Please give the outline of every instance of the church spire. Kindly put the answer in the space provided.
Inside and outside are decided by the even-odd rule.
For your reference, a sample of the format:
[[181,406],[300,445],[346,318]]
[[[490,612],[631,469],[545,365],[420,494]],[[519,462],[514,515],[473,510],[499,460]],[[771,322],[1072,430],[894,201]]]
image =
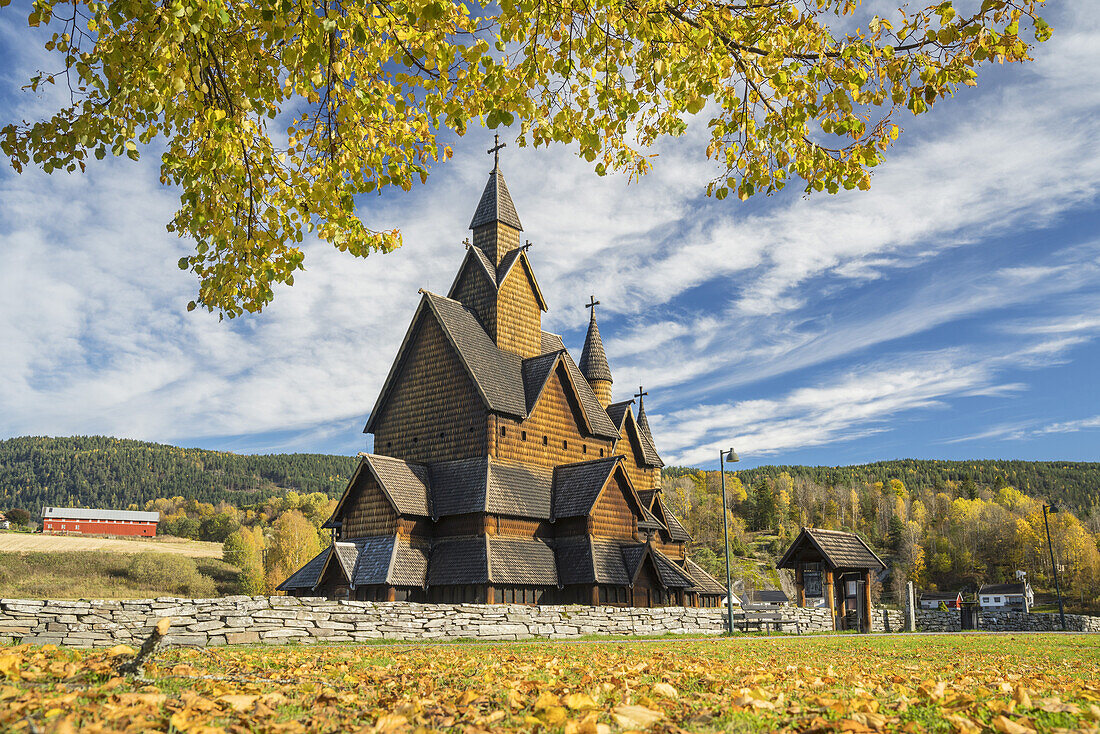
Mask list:
[[491,172],[470,225],[473,235],[473,244],[482,249],[495,266],[500,264],[507,252],[520,247],[519,234],[523,229],[499,165],[499,151],[507,144],[499,142],[499,135],[495,135],[495,146],[486,151],[494,156],[494,167]]
[[590,303],[584,307],[591,309],[590,323],[580,358],[579,367],[582,373],[594,391],[602,406],[606,409],[611,400],[612,378],[595,316],[595,308],[600,302],[595,300],[594,296],[590,296]]
[[639,385],[639,391],[635,396],[638,400],[638,413],[637,422],[641,431],[643,431],[652,444],[653,440],[652,434],[644,408],[643,397],[649,394]]

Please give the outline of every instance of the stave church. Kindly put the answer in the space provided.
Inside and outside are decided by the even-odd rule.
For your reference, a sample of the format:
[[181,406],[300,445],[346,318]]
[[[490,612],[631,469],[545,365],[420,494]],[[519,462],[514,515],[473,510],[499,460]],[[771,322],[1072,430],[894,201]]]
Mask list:
[[542,330],[541,315],[548,310],[525,245],[521,245],[521,223],[500,169],[499,144],[493,149],[494,165],[471,222],[472,237],[447,296],[424,291],[363,432],[374,434],[373,453],[363,454],[326,527],[332,531],[332,544],[278,586],[289,595],[359,600],[392,601],[651,606],[719,606],[725,588],[686,556],[688,533],[667,506],[661,491],[661,463],[645,413],[641,388],[632,400],[612,402],[612,376],[597,324],[594,299],[580,362],[575,362],[559,336]]

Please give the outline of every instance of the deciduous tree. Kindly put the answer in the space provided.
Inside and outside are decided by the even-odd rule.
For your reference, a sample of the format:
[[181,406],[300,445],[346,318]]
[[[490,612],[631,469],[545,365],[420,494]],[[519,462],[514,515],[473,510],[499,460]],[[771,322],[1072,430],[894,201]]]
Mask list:
[[776,192],[796,178],[807,192],[870,187],[870,174],[899,133],[899,110],[919,114],[976,79],[978,67],[991,62],[1021,62],[1051,31],[1036,13],[1044,0],[983,0],[958,9],[952,0],[861,18],[857,0],[778,0],[735,2],[716,0],[594,0],[584,3],[508,0],[485,7],[443,0],[327,0],[242,3],[201,0],[146,2],[35,0],[28,24],[52,29],[45,46],[58,66],[33,76],[28,89],[59,83],[68,86],[60,107],[49,119],[9,123],[0,133],[0,147],[18,171],[32,163],[47,171],[83,169],[89,156],[139,156],[140,146],[161,138],[161,181],[180,188],[181,204],[168,229],[195,240],[196,250],[178,263],[201,279],[195,303],[230,316],[261,309],[303,266],[302,239],[310,232],[355,256],[398,246],[400,232],[358,217],[354,197],[424,181],[431,165],[452,155],[444,142],[479,120],[491,128],[515,125],[520,145],[572,144],[600,175],[615,170],[635,177],[650,170],[652,143],[685,132],[689,117],[700,114],[709,131],[705,154],[717,172],[706,190],[719,198]]

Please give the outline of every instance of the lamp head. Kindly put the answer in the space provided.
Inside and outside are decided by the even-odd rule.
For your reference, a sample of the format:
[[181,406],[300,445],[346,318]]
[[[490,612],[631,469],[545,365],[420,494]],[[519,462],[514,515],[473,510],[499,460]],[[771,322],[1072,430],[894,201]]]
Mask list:
[[733,448],[730,448],[727,453],[725,459],[728,462],[739,462],[739,457]]
[[1048,506],[1051,513],[1057,513],[1059,512],[1059,508],[1057,504],[1052,504]]

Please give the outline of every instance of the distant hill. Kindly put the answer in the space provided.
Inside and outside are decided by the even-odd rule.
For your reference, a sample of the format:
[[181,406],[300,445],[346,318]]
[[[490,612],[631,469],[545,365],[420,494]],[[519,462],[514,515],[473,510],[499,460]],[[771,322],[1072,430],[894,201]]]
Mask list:
[[[221,501],[240,506],[291,490],[301,493],[322,492],[336,497],[344,488],[357,463],[355,457],[318,454],[244,455],[99,436],[58,438],[21,437],[0,441],[0,507],[24,507],[34,510],[43,505],[80,505],[104,507],[124,507],[162,497],[178,496],[213,503]],[[904,459],[841,467],[767,466],[737,471],[743,483],[750,485],[759,477],[775,477],[782,473],[830,487],[900,478],[909,487],[933,487],[970,478],[979,486],[993,486],[999,478],[1030,495],[1060,501],[1084,516],[1100,510],[1100,463],[1031,461],[952,461]],[[680,476],[698,471],[688,467],[665,467],[667,476]]]
[[[969,478],[978,486],[994,486],[999,479],[1031,496],[1059,502],[1083,516],[1100,511],[1100,462],[993,460],[950,461],[943,460],[899,459],[859,465],[836,467],[771,465],[736,471],[743,484],[750,485],[761,477],[773,478],[786,471],[794,480],[803,479],[825,486],[842,486],[900,479],[908,488],[945,486],[948,482],[960,483]],[[663,471],[670,476],[681,476],[698,470],[685,467],[668,467]]]
[[0,507],[23,507],[35,513],[43,505],[121,508],[159,498],[177,496],[212,503],[223,501],[239,507],[291,490],[302,493],[322,492],[335,496],[343,490],[357,460],[353,457],[311,454],[244,455],[99,436],[82,437],[21,437],[0,441]]

